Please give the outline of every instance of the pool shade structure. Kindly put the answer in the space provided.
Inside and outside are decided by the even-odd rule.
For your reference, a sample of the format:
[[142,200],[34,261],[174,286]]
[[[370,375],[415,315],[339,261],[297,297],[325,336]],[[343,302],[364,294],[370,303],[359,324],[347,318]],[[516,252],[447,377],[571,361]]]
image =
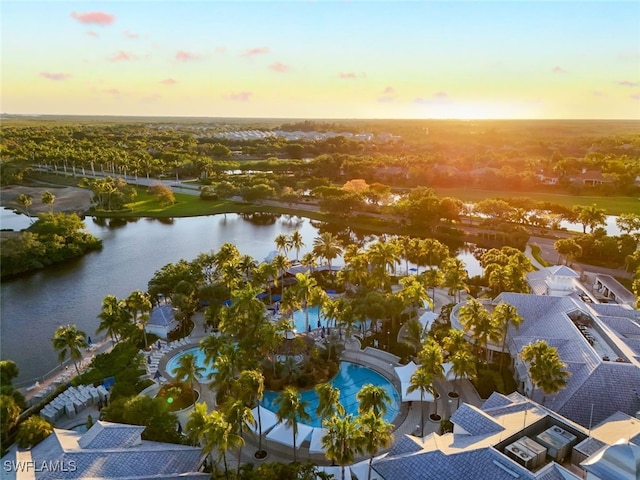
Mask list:
[[[280,423],[272,429],[266,438],[269,440],[291,447],[293,446],[293,428],[284,423]],[[314,429],[315,428],[302,423],[298,423],[297,426],[298,431],[296,437],[296,448],[300,448],[301,444],[304,442]]]
[[[364,460],[360,462],[352,465],[349,468],[352,475],[359,480],[367,480],[368,478],[370,466],[369,465],[369,460]],[[377,473],[375,469],[371,469],[371,480],[383,480],[383,478]],[[342,478],[337,476],[336,478]]]
[[425,401],[432,402],[435,400],[433,395],[427,391],[421,394],[420,390],[409,392],[411,377],[418,367],[412,360],[406,365],[399,367],[394,367],[395,370],[401,383],[401,396],[402,402],[417,401]]
[[435,312],[427,311],[418,318],[418,320],[422,326],[425,331],[430,331],[433,324],[435,322],[439,315],[434,313]]
[[310,442],[309,451],[310,454],[324,454],[325,450],[322,444],[322,439],[327,433],[327,428],[321,428],[315,427],[313,430]]
[[261,428],[263,436],[270,431],[278,422],[276,414],[269,410],[263,407],[259,408],[260,414],[258,417],[258,409],[257,407],[252,410],[253,416],[255,420],[255,425],[251,425],[251,429],[257,436],[259,433],[259,418],[261,422]]

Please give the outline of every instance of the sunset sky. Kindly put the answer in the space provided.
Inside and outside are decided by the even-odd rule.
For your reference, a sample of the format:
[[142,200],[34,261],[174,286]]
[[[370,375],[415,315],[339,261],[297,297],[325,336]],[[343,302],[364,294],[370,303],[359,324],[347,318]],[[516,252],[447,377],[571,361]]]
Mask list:
[[640,119],[640,1],[499,2],[367,1],[235,1],[60,2],[3,1],[0,7],[2,20],[2,80],[0,109],[3,113],[241,117],[371,118],[547,118]]

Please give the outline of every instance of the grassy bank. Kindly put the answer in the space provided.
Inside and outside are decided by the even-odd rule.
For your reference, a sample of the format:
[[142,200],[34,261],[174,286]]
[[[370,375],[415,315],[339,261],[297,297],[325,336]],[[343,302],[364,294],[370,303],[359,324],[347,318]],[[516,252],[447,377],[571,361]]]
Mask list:
[[465,202],[476,202],[488,198],[503,197],[501,198],[518,197],[529,197],[536,201],[547,201],[567,206],[596,204],[601,208],[605,208],[608,215],[618,215],[622,213],[633,213],[640,214],[640,199],[633,197],[578,196],[543,192],[526,192],[514,191],[510,192],[501,190],[485,190],[462,188],[436,188],[435,191],[439,197],[452,197],[457,198]]

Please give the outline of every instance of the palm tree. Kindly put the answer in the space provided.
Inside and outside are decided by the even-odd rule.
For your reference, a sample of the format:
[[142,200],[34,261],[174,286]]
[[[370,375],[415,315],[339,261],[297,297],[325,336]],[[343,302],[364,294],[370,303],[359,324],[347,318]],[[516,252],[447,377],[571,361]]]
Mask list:
[[330,272],[332,270],[332,260],[336,258],[341,254],[343,250],[337,238],[329,232],[324,232],[314,239],[313,246],[313,252],[316,256],[327,260]]
[[315,412],[322,420],[323,425],[329,417],[330,417],[336,414],[343,417],[345,414],[345,410],[343,406],[340,402],[340,390],[327,383],[323,383],[318,385],[314,388],[318,398],[318,405]]
[[401,279],[400,282],[403,288],[399,293],[406,306],[411,307],[413,312],[418,308],[422,308],[425,301],[433,307],[433,301],[429,297],[423,286],[418,280],[416,276],[408,276]]
[[300,261],[301,264],[306,267],[309,268],[310,272],[313,273],[314,269],[317,265],[317,260],[316,255],[312,252],[308,252],[303,255],[301,260]]
[[232,426],[227,420],[221,411],[215,410],[210,413],[210,424],[211,422],[210,432],[207,439],[207,443],[211,445],[211,451],[215,448],[219,450],[223,458],[225,470],[225,474],[228,479],[228,467],[226,457],[227,451],[237,448],[244,444],[244,439],[233,432]]
[[274,401],[274,404],[277,408],[276,415],[279,423],[283,422],[293,430],[293,450],[294,462],[297,461],[297,448],[296,439],[298,431],[298,420],[303,421],[310,421],[311,417],[305,410],[309,403],[302,401],[299,393],[293,387],[289,386],[284,388]]
[[278,272],[277,276],[281,281],[281,296],[284,292],[284,285],[283,278],[286,271],[291,265],[289,260],[285,255],[279,254],[273,258],[272,262]]
[[460,298],[460,290],[468,290],[468,287],[466,283],[468,276],[464,263],[458,258],[447,258],[443,263],[442,268],[444,276],[443,286],[448,288],[448,293],[455,299],[456,291],[458,294],[458,298]]
[[388,404],[390,404],[391,400],[386,390],[382,387],[371,384],[365,384],[357,394],[356,397],[359,403],[358,410],[360,415],[373,410],[374,415],[378,416],[382,416],[386,413]]
[[510,324],[518,331],[520,325],[523,321],[523,318],[519,315],[516,307],[505,302],[500,302],[494,309],[492,313],[492,317],[496,324],[501,327],[502,340],[502,344],[500,364],[500,369],[502,372],[504,354],[507,340],[507,335]]
[[24,208],[28,216],[30,221],[33,222],[31,218],[31,215],[29,211],[29,207],[31,206],[33,202],[32,197],[28,194],[24,194],[24,193],[19,195],[17,199],[17,203]]
[[586,227],[589,226],[592,234],[597,226],[606,224],[606,210],[597,206],[596,204],[586,206],[577,206],[573,208],[578,214],[577,220],[583,225],[583,233],[586,233]]
[[[153,307],[151,302],[150,295],[139,290],[134,290],[125,300],[125,307],[130,312],[134,322],[137,320],[141,322],[145,344],[145,350],[148,346],[145,326],[149,321],[149,314]],[[140,318],[137,317],[140,312]]]
[[468,351],[469,347],[469,343],[467,341],[464,336],[464,332],[456,329],[450,329],[447,336],[442,341],[444,349],[446,350],[448,356],[452,356],[461,351]]
[[471,299],[459,309],[458,316],[463,326],[465,332],[472,330],[472,335],[477,344],[481,347],[485,349],[486,357],[486,361],[489,362],[489,353],[488,344],[489,340],[496,342],[500,340],[501,327],[477,299]]
[[[243,437],[243,431],[245,426],[250,427],[256,424],[255,419],[251,410],[242,399],[239,400],[229,397],[222,407],[226,419],[231,426],[231,430],[242,439]],[[238,442],[238,468],[237,472],[239,476],[242,454],[242,449],[245,442]]]
[[393,243],[380,240],[369,247],[367,254],[373,267],[385,273],[388,272],[395,274],[396,265],[400,260],[400,258],[397,246]]
[[264,392],[264,377],[261,371],[257,370],[247,370],[242,371],[238,379],[239,392],[238,392],[245,402],[245,403],[257,405],[257,421],[259,440],[258,453],[263,453],[262,446],[262,429],[260,411],[260,403],[262,400]]
[[296,250],[296,258],[294,259],[298,260],[299,258],[299,254],[300,250],[305,244],[304,245],[302,234],[297,230],[291,234],[289,241],[289,245]]
[[281,234],[277,235],[274,241],[277,249],[278,251],[282,251],[285,257],[287,256],[287,253],[290,246],[289,238],[284,234]]
[[117,336],[123,332],[125,323],[128,323],[128,316],[126,311],[124,310],[123,305],[114,295],[107,295],[102,302],[102,308],[98,317],[101,321],[97,329],[98,333],[105,331],[110,336],[114,344],[116,343]]
[[363,435],[352,415],[341,417],[335,415],[323,424],[326,429],[326,434],[321,438],[322,445],[326,450],[326,457],[336,462],[341,466],[341,479],[345,480],[345,465],[353,463],[355,456],[363,450]]
[[189,441],[193,445],[200,445],[203,450],[203,454],[207,456],[213,467],[214,464],[211,455],[214,448],[213,443],[209,441],[212,433],[212,416],[207,413],[207,403],[201,402],[195,405],[193,410],[190,415],[185,427]]
[[436,378],[442,378],[444,375],[443,358],[442,349],[438,343],[430,337],[418,353],[418,364]]
[[252,282],[255,286],[259,286],[269,293],[269,303],[272,303],[272,298],[271,285],[273,281],[274,287],[278,285],[278,277],[279,271],[275,264],[271,262],[262,262],[253,273]]
[[372,465],[373,457],[382,449],[387,448],[393,443],[393,425],[384,419],[373,414],[373,412],[363,414],[357,419],[363,436],[362,445],[363,450],[370,455],[369,460],[368,480],[371,478]]
[[[444,276],[441,270],[432,268],[422,273],[421,277],[424,284],[426,288],[432,288],[432,293],[431,298],[435,301],[435,288],[439,287],[443,284],[444,280]],[[435,304],[432,300],[432,311],[435,311]]]
[[290,293],[290,300],[293,305],[298,306],[305,311],[305,333],[309,331],[309,305],[324,293],[320,287],[318,287],[317,281],[307,273],[296,273],[296,283],[288,289],[287,293]]
[[196,400],[196,393],[194,387],[194,382],[200,385],[199,380],[205,372],[205,368],[197,363],[196,357],[192,352],[181,356],[178,360],[177,365],[171,373],[174,375],[175,379],[179,381],[185,381],[189,383],[192,390],[194,404]]
[[404,334],[400,341],[413,349],[414,354],[418,353],[422,347],[424,341],[426,340],[427,336],[425,329],[418,319],[414,318],[406,322],[404,326]]
[[55,195],[48,191],[46,191],[41,194],[41,199],[42,203],[49,206],[49,210],[51,213],[53,206],[53,204],[55,200]]
[[60,326],[56,331],[52,340],[53,346],[55,350],[59,351],[58,358],[61,364],[66,358],[68,354],[73,361],[78,376],[80,373],[77,361],[82,359],[82,353],[81,349],[88,347],[86,339],[86,333],[80,330],[78,330],[76,325],[67,325],[65,326]]
[[428,392],[432,394],[434,399],[434,404],[436,408],[435,415],[437,415],[437,400],[436,396],[437,394],[433,386],[433,374],[423,367],[418,367],[410,378],[410,384],[407,389],[407,393],[411,393],[417,390],[420,390],[421,414],[421,437],[424,437],[424,393]]
[[520,355],[523,360],[528,363],[528,369],[533,385],[532,398],[536,387],[542,389],[544,393],[541,403],[544,405],[547,395],[556,393],[567,385],[567,378],[572,374],[565,369],[566,365],[561,360],[555,347],[550,346],[543,340],[538,340],[537,342],[526,345],[522,350]]
[[239,269],[243,272],[246,280],[249,281],[252,277],[255,270],[258,266],[257,262],[252,256],[248,255],[243,255],[240,260],[238,264]]
[[457,378],[474,378],[476,374],[476,367],[475,358],[468,350],[459,350],[450,359],[452,372],[454,373],[453,391],[457,396],[456,387]]

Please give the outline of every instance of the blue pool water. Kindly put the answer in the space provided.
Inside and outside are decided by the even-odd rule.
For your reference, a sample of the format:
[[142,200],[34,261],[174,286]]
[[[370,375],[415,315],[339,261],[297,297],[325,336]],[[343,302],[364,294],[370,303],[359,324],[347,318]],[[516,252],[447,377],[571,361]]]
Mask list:
[[[329,326],[329,321],[325,316],[320,313],[320,309],[318,306],[308,307],[309,315],[309,325],[312,329],[321,328],[322,326],[327,327],[335,325],[334,324],[332,319],[331,324]],[[301,333],[305,332],[305,309],[301,310],[296,310],[292,316],[297,332]],[[368,328],[370,321],[365,321],[365,328]],[[360,322],[357,322],[357,326],[360,327]]]
[[197,347],[192,347],[181,352],[173,356],[166,364],[166,372],[173,377],[175,376],[173,371],[178,365],[179,359],[183,356],[189,354],[195,354],[197,365],[206,369],[199,381],[202,383],[207,383],[212,381],[208,377],[210,373],[215,373],[214,369],[205,363],[205,354]]
[[[376,372],[366,367],[348,362],[341,362],[337,375],[329,383],[340,390],[340,401],[348,414],[357,415],[359,402],[356,398],[358,392],[365,384],[372,384],[384,388],[391,400],[384,418],[391,423],[399,413],[401,402],[399,393],[389,380]],[[304,423],[314,427],[321,427],[322,418],[317,417],[315,412],[318,404],[318,398],[314,389],[301,391],[302,401],[308,402],[306,410],[313,420]],[[278,394],[273,391],[265,391],[261,405],[275,413],[277,409],[274,402]]]

